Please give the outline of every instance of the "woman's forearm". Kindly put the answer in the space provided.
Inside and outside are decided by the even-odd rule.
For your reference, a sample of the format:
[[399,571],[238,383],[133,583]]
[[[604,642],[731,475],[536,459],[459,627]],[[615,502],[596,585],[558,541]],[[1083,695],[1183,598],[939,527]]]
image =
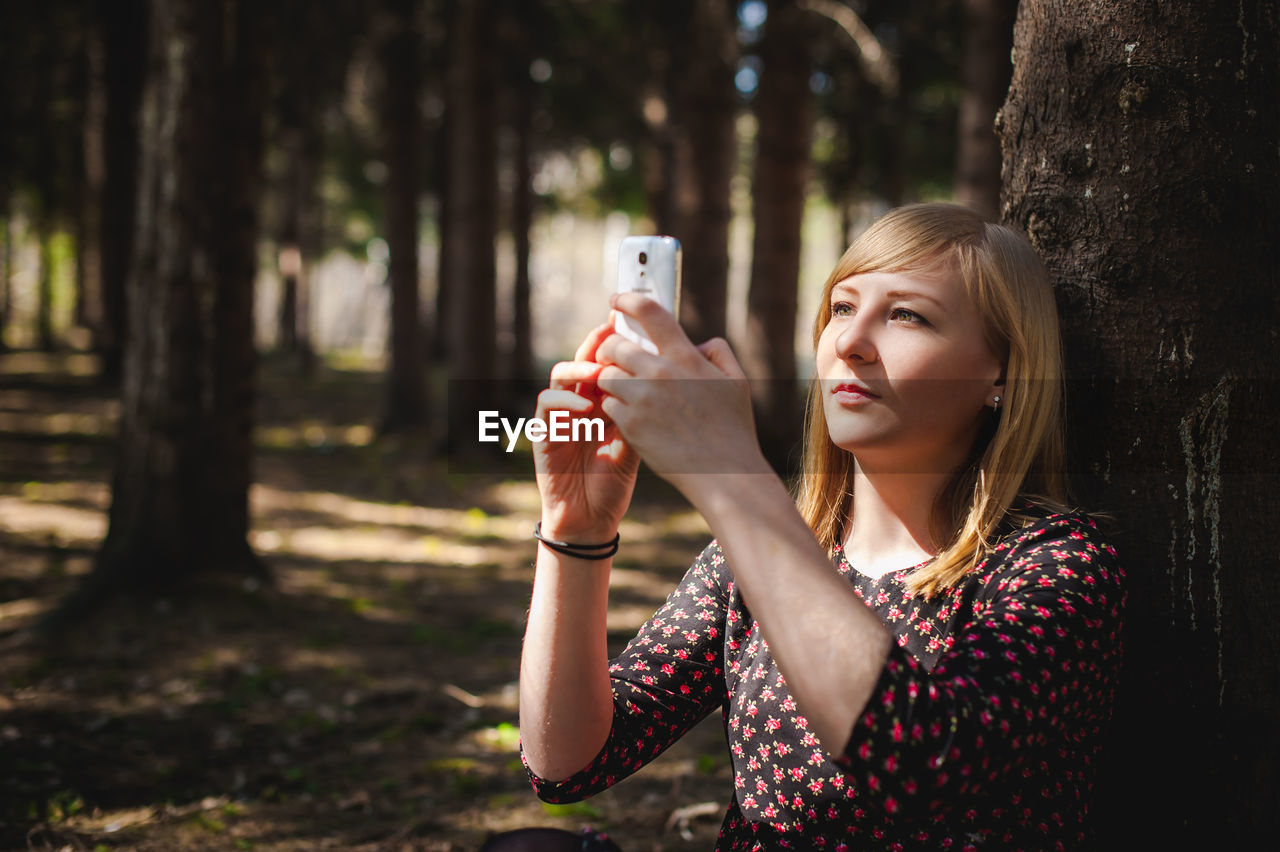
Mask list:
[[707,520],[722,549],[744,601],[762,629],[770,650],[803,714],[829,754],[840,754],[878,679],[893,640],[889,632],[838,573],[804,521],[782,482],[772,473],[699,476],[699,482],[686,490],[686,495]]
[[[533,590],[522,655],[520,675],[520,727],[525,760],[536,775],[549,780],[562,780],[584,767],[602,749],[611,728],[613,708],[608,669],[606,624],[610,559],[585,560],[561,554],[539,544]],[[584,541],[605,541],[611,534],[575,538]],[[543,526],[543,534],[556,539],[556,531]]]

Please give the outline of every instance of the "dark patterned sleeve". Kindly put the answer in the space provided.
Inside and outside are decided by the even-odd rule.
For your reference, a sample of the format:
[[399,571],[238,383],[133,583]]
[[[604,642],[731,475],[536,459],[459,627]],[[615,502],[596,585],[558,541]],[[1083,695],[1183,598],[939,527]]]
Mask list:
[[931,673],[895,643],[867,705],[838,763],[869,793],[865,800],[881,804],[890,814],[939,812],[986,792],[1032,760],[1037,765],[1046,749],[1078,749],[1097,742],[1099,729],[1110,717],[1122,650],[1120,632],[1124,600],[1123,575],[1113,548],[1103,542],[1093,521],[1060,515],[1040,521],[991,558],[1002,560],[992,581],[999,584],[993,599],[956,633],[956,643]]
[[642,768],[725,701],[724,636],[730,580],[719,545],[714,541],[697,557],[676,589],[609,666],[614,708],[612,728],[602,749],[588,765],[567,779],[555,783],[537,776],[524,764],[539,798],[552,803],[576,802],[603,790]]

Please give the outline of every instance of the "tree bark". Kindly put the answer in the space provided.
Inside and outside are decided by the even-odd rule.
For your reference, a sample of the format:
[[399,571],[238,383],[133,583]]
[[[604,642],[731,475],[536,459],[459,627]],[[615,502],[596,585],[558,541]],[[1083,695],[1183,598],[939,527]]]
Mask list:
[[265,577],[265,570],[248,545],[248,489],[251,478],[252,422],[256,360],[252,335],[252,310],[262,146],[262,98],[258,61],[261,49],[252,5],[232,1],[172,0],[150,3],[150,57],[141,120],[141,162],[135,265],[128,292],[131,334],[126,342],[122,420],[108,531],[92,574],[64,615],[106,591],[167,586],[205,572]]
[[99,345],[105,313],[102,283],[102,222],[106,172],[106,152],[105,145],[108,98],[105,23],[93,8],[89,13],[86,29],[86,96],[82,142],[83,164],[83,185],[80,203],[80,221],[77,264],[79,289],[76,322],[89,330],[93,348],[101,351]]
[[511,354],[509,374],[515,384],[535,380],[532,339],[530,260],[534,207],[532,134],[532,90],[527,85],[522,92],[517,90],[518,103],[514,105],[515,141],[515,177],[512,204],[512,233],[515,250],[515,273],[513,299],[513,349]]
[[56,347],[53,325],[52,309],[53,295],[54,257],[52,246],[54,234],[53,225],[46,221],[41,224],[37,231],[39,243],[40,270],[38,278],[36,323],[37,347],[44,352],[52,352]]
[[100,0],[98,10],[103,29],[106,109],[103,145],[105,172],[103,182],[100,247],[102,315],[96,341],[102,360],[102,377],[109,384],[119,384],[123,368],[123,346],[129,332],[125,292],[130,269],[137,209],[139,108],[146,71],[147,43],[147,11],[144,0]]
[[391,322],[390,361],[383,431],[417,430],[426,426],[428,411],[423,333],[420,311],[418,264],[418,206],[420,183],[418,157],[421,136],[419,108],[421,77],[418,55],[421,48],[413,0],[388,0],[388,23],[390,30],[384,49],[383,133],[388,176],[384,187],[385,225],[390,251]]
[[1280,572],[1269,522],[1278,509],[1275,486],[1280,470],[1273,438],[1280,373],[1277,303],[1280,281],[1274,256],[1280,180],[1280,115],[1275,108],[1280,80],[1280,23],[1274,3],[1257,0],[1229,4],[1164,4],[1023,0],[1016,25],[1014,80],[999,120],[1006,183],[1002,202],[1006,221],[1025,229],[1051,269],[1064,326],[1073,468],[1086,506],[1113,509],[1119,521],[1118,545],[1127,574],[1126,664],[1111,741],[1100,768],[1094,808],[1102,848],[1241,848],[1280,829],[1275,797],[1280,785],[1280,635],[1273,616],[1280,603]]
[[686,246],[680,321],[694,342],[726,334],[729,260],[729,237],[732,215],[729,187],[737,166],[736,124],[738,96],[734,81],[739,55],[736,26],[736,5],[722,0],[698,0],[693,6],[689,63],[677,89],[682,127],[688,165],[676,171],[684,177],[675,189],[677,217],[674,233]]
[[449,75],[452,172],[447,215],[451,218],[448,233],[449,310],[450,440],[457,446],[471,441],[481,399],[500,400],[502,393],[497,384],[496,329],[496,275],[494,249],[497,221],[496,139],[497,135],[496,84],[493,63],[486,59],[487,46],[493,42],[494,10],[488,0],[462,0],[458,6],[453,39],[454,52]]
[[995,117],[1007,94],[1012,72],[1010,56],[1018,0],[964,0],[964,53],[962,70],[963,94],[961,101],[958,130],[956,200],[995,220],[999,214],[1001,154],[999,140],[994,129]]
[[783,472],[790,464],[789,456],[800,438],[801,396],[797,382],[795,339],[801,246],[801,232],[810,159],[812,96],[809,86],[811,62],[806,46],[805,14],[789,0],[772,0],[761,45],[762,68],[756,98],[758,129],[754,185],[754,221],[753,258],[748,299],[748,336],[745,342],[746,365],[752,386],[761,443],[774,468]]
[[6,334],[11,308],[11,280],[13,264],[12,217],[11,201],[7,186],[0,182],[0,211],[3,215],[3,233],[0,237],[0,251],[2,255],[0,262],[0,353],[7,351]]

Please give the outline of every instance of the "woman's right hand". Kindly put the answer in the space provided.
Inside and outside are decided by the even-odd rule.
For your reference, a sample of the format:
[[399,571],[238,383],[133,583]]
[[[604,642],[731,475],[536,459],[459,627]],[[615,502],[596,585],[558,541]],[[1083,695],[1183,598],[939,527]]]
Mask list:
[[571,420],[599,417],[605,422],[603,440],[557,441],[544,440],[533,444],[536,481],[542,498],[542,534],[550,538],[581,543],[601,543],[612,539],[633,495],[640,458],[633,448],[623,439],[616,424],[605,415],[599,404],[603,395],[594,382],[603,366],[595,361],[597,347],[614,331],[614,312],[607,322],[589,332],[571,361],[558,362],[551,370],[549,387],[539,394],[536,416],[549,423],[551,411],[568,411]]

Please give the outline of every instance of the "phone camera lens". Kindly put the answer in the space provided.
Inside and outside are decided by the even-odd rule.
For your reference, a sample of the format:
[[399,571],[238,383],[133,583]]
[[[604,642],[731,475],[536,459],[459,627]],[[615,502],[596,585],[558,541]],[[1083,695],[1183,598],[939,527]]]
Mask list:
[[639,254],[639,263],[643,265],[647,263],[647,255],[644,251]]

